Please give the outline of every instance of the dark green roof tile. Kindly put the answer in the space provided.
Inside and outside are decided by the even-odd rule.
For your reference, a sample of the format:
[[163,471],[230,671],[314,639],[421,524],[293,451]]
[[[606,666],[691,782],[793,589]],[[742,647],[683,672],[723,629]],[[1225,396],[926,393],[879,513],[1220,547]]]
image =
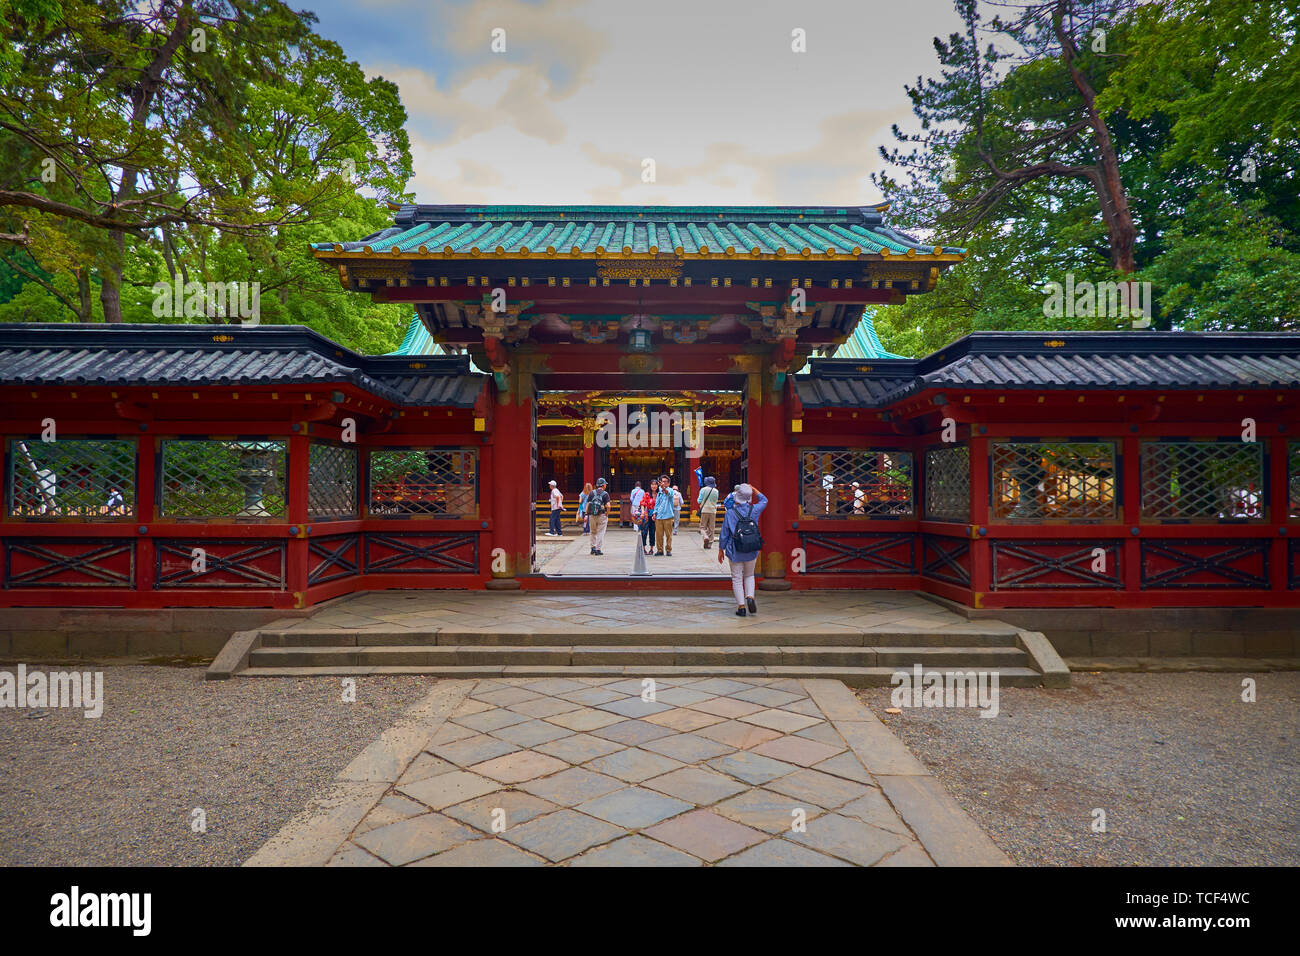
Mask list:
[[[934,248],[883,224],[883,207],[655,206],[408,206],[397,207],[394,226],[356,242],[314,244],[314,248],[328,254],[339,244],[345,252],[401,253],[464,254],[471,252],[513,254],[554,249],[557,254],[591,255],[599,248],[607,254],[647,254],[651,250],[692,255],[724,253],[792,256],[801,254],[874,255],[882,252],[931,254]],[[944,247],[942,252],[960,254],[961,248]]]

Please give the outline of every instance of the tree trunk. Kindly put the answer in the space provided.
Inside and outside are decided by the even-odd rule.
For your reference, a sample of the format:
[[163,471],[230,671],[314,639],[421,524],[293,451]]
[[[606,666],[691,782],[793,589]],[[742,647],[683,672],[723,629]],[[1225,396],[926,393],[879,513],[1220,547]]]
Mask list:
[[[147,121],[152,102],[161,84],[165,69],[188,33],[188,26],[193,14],[189,0],[185,0],[172,31],[158,50],[138,83],[131,92],[132,105],[131,126],[133,131],[143,127]],[[101,268],[101,298],[106,322],[122,322],[120,295],[125,259],[125,232],[115,231],[110,234],[116,257],[105,268]],[[120,183],[114,198],[119,202],[133,195],[140,169],[129,163],[123,163]]]
[[78,292],[78,321],[82,323],[91,323],[93,315],[90,286],[90,271],[88,266],[82,266],[75,270]]
[[1100,176],[1094,181],[1109,242],[1112,267],[1118,272],[1129,275],[1136,270],[1135,256],[1136,231],[1120,172],[1120,164],[1109,130],[1095,106],[1096,92],[1076,64],[1077,49],[1072,38],[1064,28],[1063,17],[1070,0],[1056,0],[1052,17],[1053,29],[1062,49],[1062,56],[1071,78],[1083,101],[1088,120],[1094,131],[1094,139]]
[[117,232],[112,235],[113,259],[99,268],[101,284],[100,299],[106,323],[122,323],[120,292],[123,272],[122,259],[124,252],[124,234]]

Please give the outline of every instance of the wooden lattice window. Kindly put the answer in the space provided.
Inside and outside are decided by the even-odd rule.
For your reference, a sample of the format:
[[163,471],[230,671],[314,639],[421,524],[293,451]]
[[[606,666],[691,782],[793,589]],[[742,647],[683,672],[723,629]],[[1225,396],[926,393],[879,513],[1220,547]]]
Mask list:
[[373,449],[369,454],[369,513],[378,516],[401,516],[476,517],[478,513],[478,458],[476,449],[423,449]]
[[358,452],[356,448],[312,441],[309,449],[308,482],[308,514],[313,519],[349,518],[358,515]]
[[953,445],[927,450],[925,461],[925,514],[927,518],[964,522],[969,520],[970,506],[970,468],[969,449],[966,445]]
[[1171,520],[1261,519],[1265,516],[1264,443],[1232,440],[1167,440],[1142,442],[1141,458],[1142,512],[1145,518]]
[[169,439],[161,442],[159,469],[159,516],[189,518],[230,517],[242,520],[282,517],[286,514],[286,442],[279,440],[249,439],[221,440]]
[[1288,457],[1289,517],[1300,517],[1300,442],[1292,442],[1289,444]]
[[905,517],[914,515],[913,457],[911,452],[893,449],[804,448],[800,450],[801,468],[801,515],[806,518]]
[[15,439],[10,442],[7,512],[11,517],[49,519],[73,517],[100,520],[132,517],[136,512],[136,482],[137,448],[135,440],[106,438],[61,438],[47,442],[38,438]]
[[992,443],[990,457],[992,479],[990,487],[992,516],[1007,521],[1077,520],[1082,521],[1113,520],[1117,519],[1116,474],[1116,445],[1112,442],[1039,442],[1010,441]]

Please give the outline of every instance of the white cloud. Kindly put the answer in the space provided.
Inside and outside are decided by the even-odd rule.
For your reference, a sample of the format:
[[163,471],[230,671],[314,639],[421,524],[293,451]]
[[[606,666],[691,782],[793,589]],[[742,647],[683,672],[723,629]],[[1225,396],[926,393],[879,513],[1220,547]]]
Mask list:
[[[411,186],[421,202],[785,203],[854,204],[877,200],[867,176],[882,165],[876,147],[891,143],[890,123],[910,124],[912,112],[902,84],[937,69],[930,38],[956,26],[950,0],[917,0],[905,5],[865,2],[725,0],[668,0],[644,4],[630,0],[544,0],[536,4],[507,0],[476,0],[467,7],[438,7],[446,32],[433,44],[451,52],[441,86],[425,63],[362,63],[398,83],[407,110],[417,175]],[[507,53],[489,52],[492,28],[506,29]],[[646,157],[656,160],[657,183],[641,183],[641,162]],[[791,29],[806,30],[807,53],[791,52]]]

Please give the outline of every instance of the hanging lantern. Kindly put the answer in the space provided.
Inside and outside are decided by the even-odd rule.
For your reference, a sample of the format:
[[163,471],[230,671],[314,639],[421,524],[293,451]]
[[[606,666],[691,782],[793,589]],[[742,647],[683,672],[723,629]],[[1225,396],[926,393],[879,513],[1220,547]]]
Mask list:
[[634,352],[646,353],[652,350],[651,339],[654,323],[653,317],[642,314],[638,314],[629,317],[630,321],[627,326],[629,335],[629,351]]

